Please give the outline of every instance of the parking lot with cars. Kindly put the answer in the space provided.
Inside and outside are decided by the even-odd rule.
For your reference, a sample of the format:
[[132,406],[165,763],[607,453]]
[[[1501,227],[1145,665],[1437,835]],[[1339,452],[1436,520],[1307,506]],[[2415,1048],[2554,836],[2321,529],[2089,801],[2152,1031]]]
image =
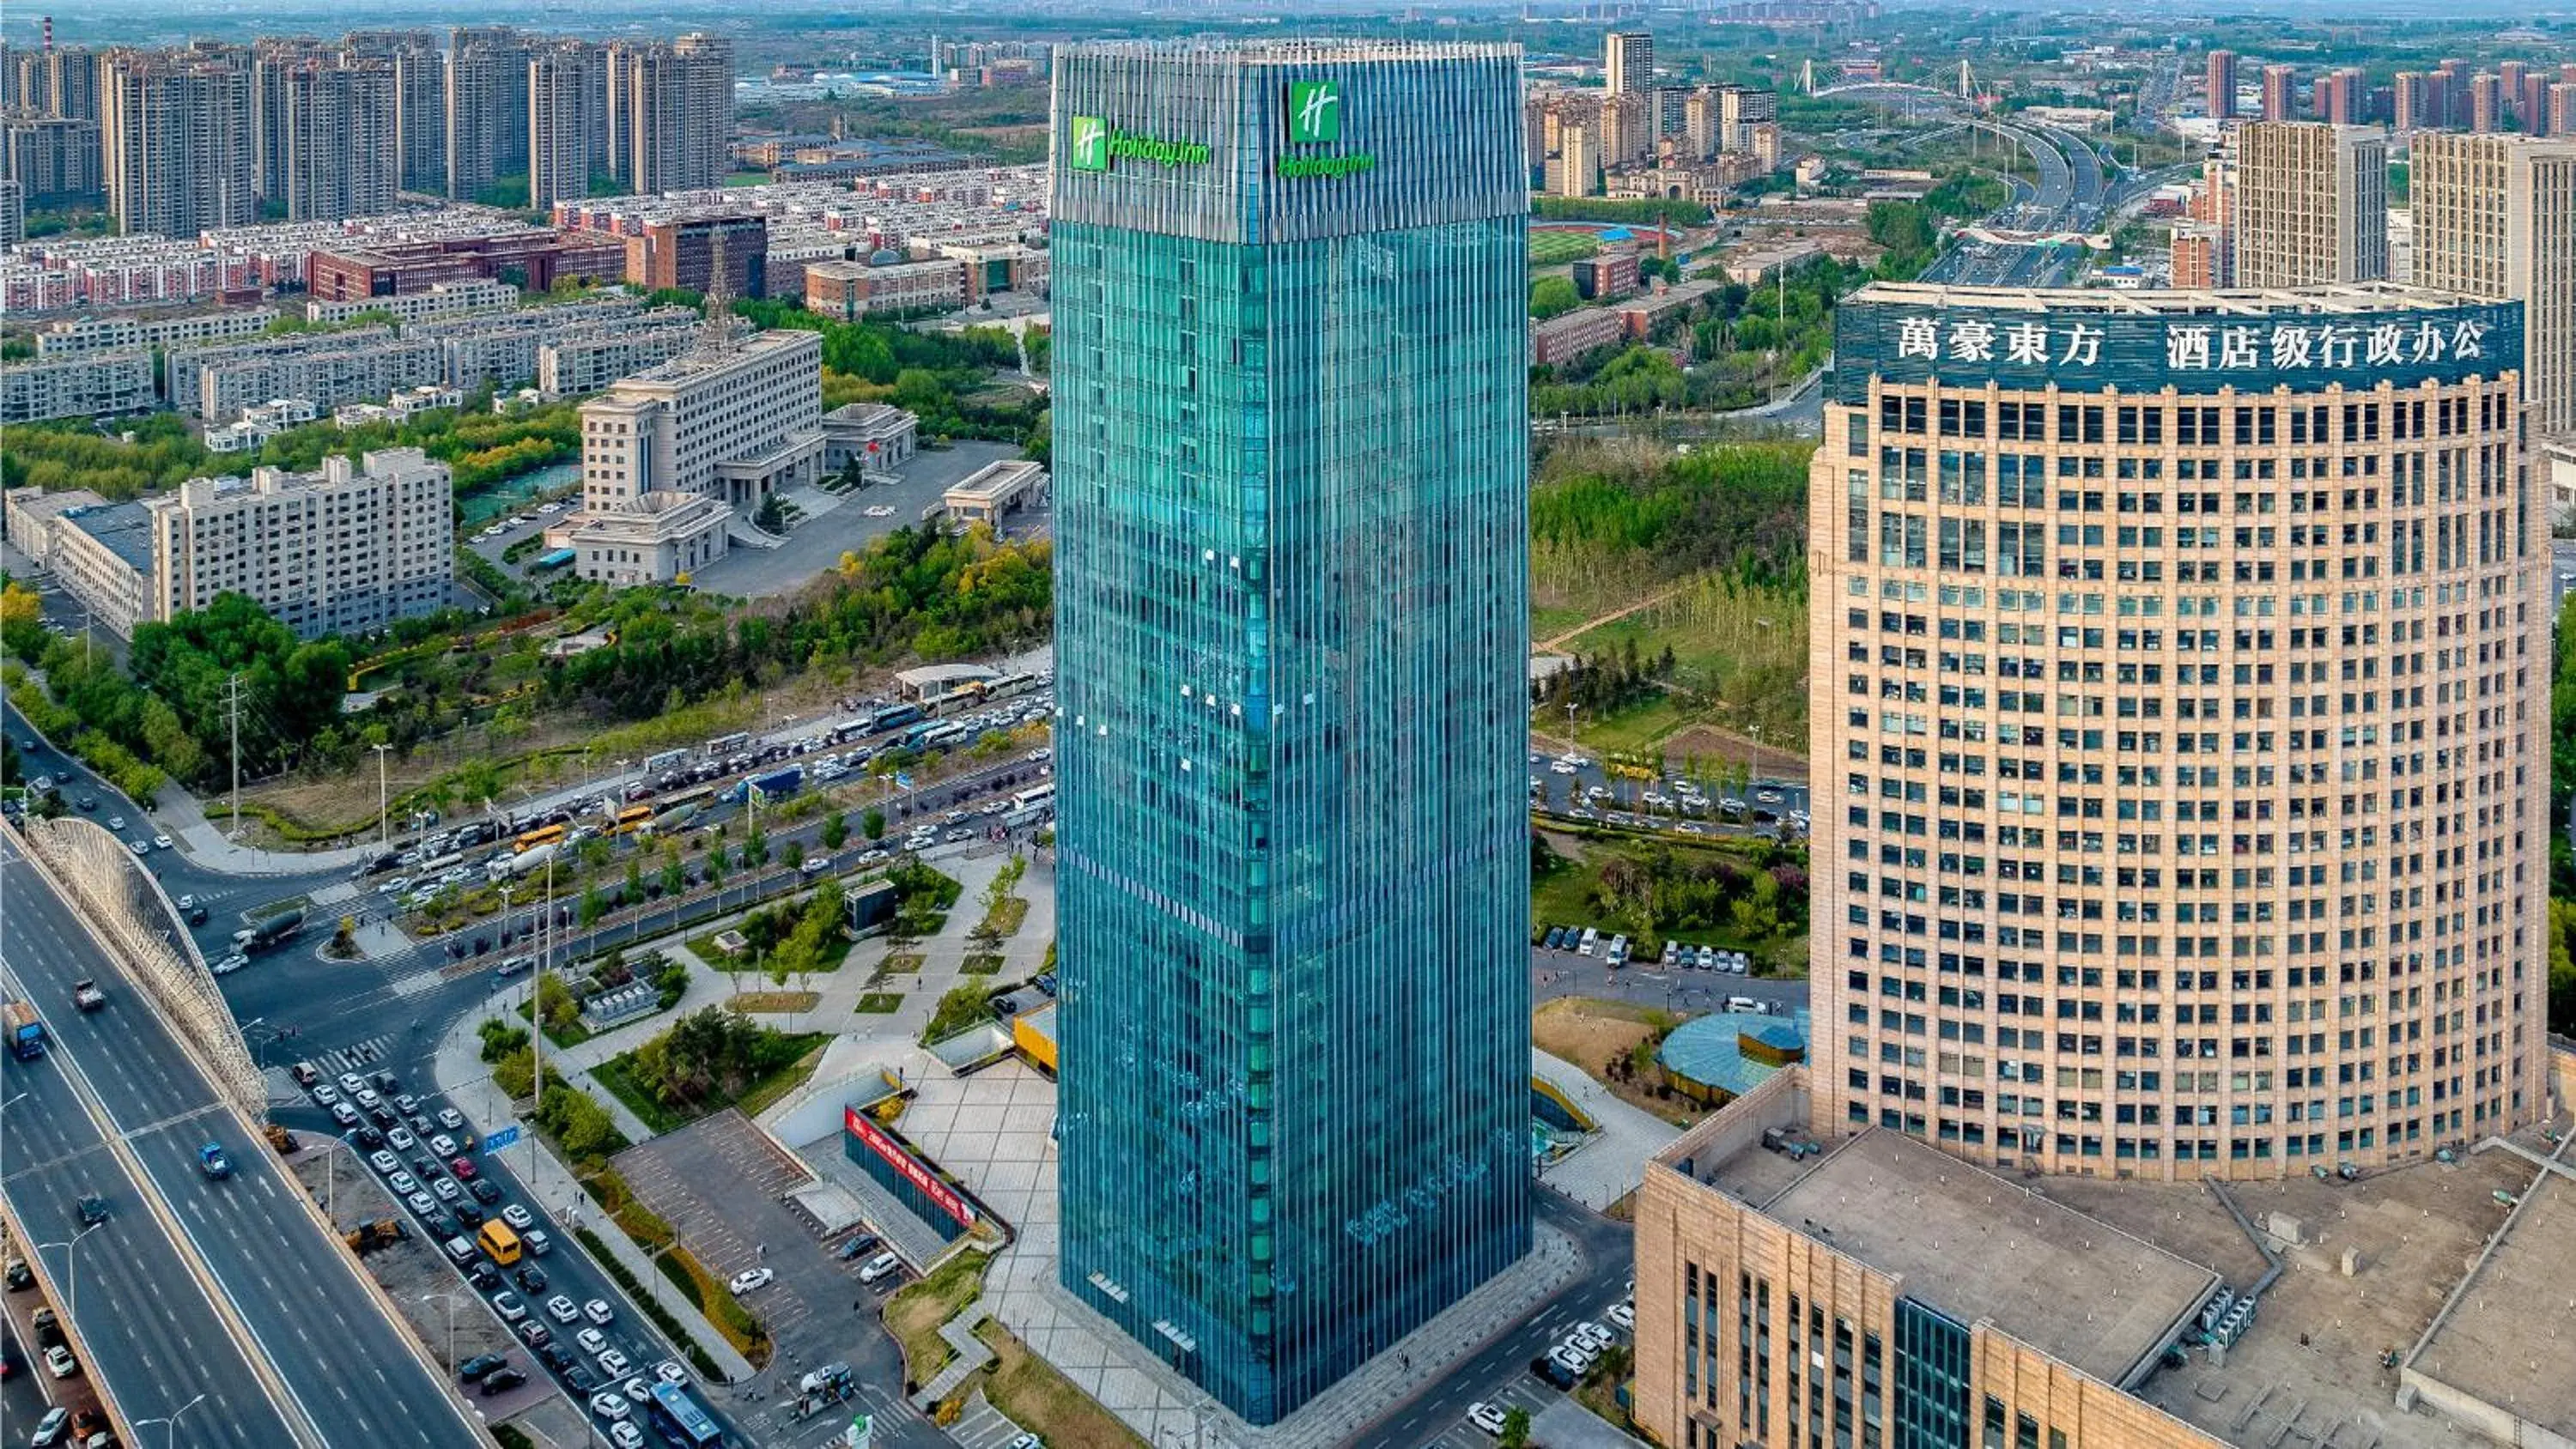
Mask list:
[[346,1071],[333,1078],[308,1061],[289,1068],[313,1106],[276,1113],[280,1121],[318,1113],[343,1135],[414,1224],[511,1332],[517,1347],[470,1364],[476,1372],[460,1374],[477,1394],[494,1398],[539,1377],[551,1377],[588,1413],[601,1440],[620,1449],[662,1444],[697,1449],[706,1441],[691,1438],[662,1407],[655,1383],[677,1385],[701,1415],[713,1415],[679,1356],[579,1249],[556,1219],[521,1188],[502,1151],[491,1152],[459,1111],[434,1092],[415,1096],[391,1070]]
[[1701,837],[1789,832],[1792,837],[1804,836],[1810,823],[1808,786],[1796,781],[1767,778],[1747,780],[1740,789],[1711,785],[1677,773],[1642,779],[1632,772],[1614,773],[1599,760],[1578,752],[1555,755],[1533,752],[1528,755],[1530,804],[1535,812],[1580,822]]

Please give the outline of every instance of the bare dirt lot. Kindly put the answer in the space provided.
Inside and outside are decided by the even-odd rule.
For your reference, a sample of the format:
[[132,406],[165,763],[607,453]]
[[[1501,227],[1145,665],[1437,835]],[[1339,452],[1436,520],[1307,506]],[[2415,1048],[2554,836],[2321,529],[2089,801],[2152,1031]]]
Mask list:
[[[437,1247],[422,1236],[416,1223],[405,1222],[408,1236],[392,1246],[371,1251],[360,1260],[399,1307],[411,1332],[427,1346],[433,1359],[450,1372],[464,1359],[515,1348],[515,1343],[467,1284],[446,1264]],[[290,1163],[295,1175],[332,1216],[343,1233],[368,1222],[403,1214],[351,1150],[326,1141],[324,1147],[302,1149]],[[454,1337],[448,1336],[451,1311]]]
[[1561,998],[1545,1002],[1532,1014],[1533,1043],[1541,1049],[1582,1068],[1622,1100],[1667,1121],[1687,1126],[1701,1115],[1687,1099],[1660,1099],[1652,1089],[1654,1067],[1634,1080],[1610,1077],[1606,1067],[1611,1058],[1626,1054],[1656,1035],[1657,1023],[1673,1020],[1667,1013],[1629,1003],[1589,998]]

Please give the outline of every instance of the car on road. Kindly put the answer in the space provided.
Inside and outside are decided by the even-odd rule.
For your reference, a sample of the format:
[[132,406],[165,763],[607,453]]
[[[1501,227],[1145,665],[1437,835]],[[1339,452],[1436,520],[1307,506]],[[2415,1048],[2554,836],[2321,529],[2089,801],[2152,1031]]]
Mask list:
[[169,850],[175,846],[171,837],[165,834],[158,834],[153,837],[152,843],[156,849]]
[[314,1085],[311,1089],[311,1097],[315,1104],[326,1108],[340,1101],[340,1094],[335,1087],[327,1083]]
[[299,1087],[311,1088],[319,1081],[320,1073],[308,1062],[297,1062],[289,1068],[290,1077]]
[[506,1356],[499,1354],[482,1354],[471,1358],[458,1365],[457,1373],[460,1381],[475,1381],[496,1370],[508,1365]]
[[57,1379],[67,1378],[79,1372],[80,1366],[66,1345],[57,1344],[47,1349],[44,1354],[45,1365],[50,1375]]
[[392,1151],[379,1149],[371,1153],[368,1159],[370,1166],[381,1175],[389,1177],[400,1170],[400,1161]]
[[386,1175],[387,1186],[394,1192],[407,1198],[421,1191],[420,1183],[409,1173],[398,1168]]
[[56,1406],[48,1411],[38,1423],[29,1441],[30,1449],[50,1449],[65,1442],[69,1429],[71,1411],[68,1407]]
[[1635,1325],[1635,1313],[1632,1305],[1623,1302],[1608,1309],[1605,1316],[1620,1330],[1633,1332]]
[[571,1348],[559,1342],[550,1342],[538,1350],[540,1357],[551,1370],[560,1373],[571,1368],[579,1361]]
[[675,1360],[666,1359],[657,1363],[654,1368],[654,1374],[660,1381],[681,1387],[687,1387],[689,1380],[686,1370]]
[[614,1311],[604,1299],[593,1298],[585,1302],[582,1309],[583,1314],[592,1324],[605,1326],[614,1320]]
[[589,1406],[591,1411],[602,1419],[610,1421],[621,1421],[627,1418],[632,1410],[623,1396],[614,1390],[604,1390],[590,1397]]
[[464,1130],[465,1120],[461,1113],[452,1107],[442,1107],[436,1115],[436,1120],[441,1127],[451,1132]]
[[503,1195],[502,1190],[498,1185],[489,1179],[476,1179],[471,1182],[468,1189],[475,1200],[479,1203],[487,1205],[494,1203]]
[[532,1263],[521,1265],[514,1276],[521,1289],[533,1295],[544,1292],[548,1285],[548,1279],[543,1269]]
[[426,1144],[430,1152],[443,1161],[457,1158],[458,1153],[457,1145],[453,1138],[444,1134],[430,1136]]
[[542,1350],[554,1340],[552,1330],[544,1323],[533,1319],[517,1324],[514,1330],[522,1342],[533,1350]]
[[247,954],[236,952],[223,957],[209,966],[210,973],[217,976],[227,975],[245,968],[248,964]]
[[584,1352],[595,1356],[607,1350],[609,1345],[605,1335],[595,1328],[583,1328],[575,1336],[575,1342]]
[[335,1122],[343,1128],[354,1128],[362,1124],[358,1111],[345,1100],[331,1103],[330,1114]]
[[552,1245],[550,1236],[541,1229],[529,1228],[520,1235],[523,1245],[532,1256],[543,1256],[550,1252]]
[[525,1302],[514,1292],[503,1290],[493,1295],[492,1304],[494,1310],[504,1322],[517,1323],[528,1318],[529,1311]]
[[496,1291],[504,1286],[504,1282],[498,1270],[488,1261],[477,1260],[472,1262],[465,1272],[470,1282],[478,1291],[488,1293]]
[[110,1205],[104,1197],[96,1195],[84,1195],[76,1201],[76,1216],[81,1227],[90,1227],[107,1221],[111,1214]]
[[122,831],[126,825],[125,819],[120,815],[112,815],[107,822],[108,828],[112,831]]
[[406,1128],[394,1127],[386,1130],[386,1139],[388,1146],[399,1152],[410,1152],[416,1145],[416,1140]]
[[613,1449],[646,1449],[647,1441],[643,1433],[632,1421],[622,1420],[608,1424],[607,1435]]
[[1504,1431],[1506,1415],[1504,1410],[1490,1402],[1478,1402],[1471,1405],[1467,1414],[1469,1422],[1489,1435],[1499,1437]]
[[775,1278],[774,1271],[764,1266],[737,1273],[728,1283],[728,1290],[738,1295],[750,1292],[766,1285]]
[[577,1395],[585,1396],[599,1388],[600,1380],[587,1365],[576,1363],[561,1371],[567,1388]]
[[459,1155],[451,1158],[449,1162],[450,1170],[459,1180],[472,1181],[477,1175],[477,1170],[470,1158]]
[[428,1219],[439,1211],[439,1205],[435,1198],[425,1192],[415,1191],[403,1198],[405,1203],[413,1213],[424,1219]]
[[197,1155],[200,1169],[208,1179],[218,1181],[226,1179],[233,1173],[229,1160],[220,1144],[209,1142],[199,1147]]
[[523,1204],[511,1203],[502,1208],[500,1214],[502,1220],[515,1230],[523,1231],[533,1227],[533,1215]]
[[13,1258],[8,1261],[6,1272],[6,1287],[9,1292],[23,1291],[33,1287],[35,1282],[33,1272],[24,1261]]
[[557,1294],[546,1301],[545,1310],[549,1317],[560,1323],[571,1323],[580,1317],[580,1309],[568,1295]]
[[630,1361],[620,1349],[609,1347],[598,1353],[596,1359],[599,1369],[612,1380],[624,1377],[631,1366]]
[[463,1198],[463,1190],[450,1179],[440,1177],[431,1182],[431,1189],[442,1202],[453,1204]]

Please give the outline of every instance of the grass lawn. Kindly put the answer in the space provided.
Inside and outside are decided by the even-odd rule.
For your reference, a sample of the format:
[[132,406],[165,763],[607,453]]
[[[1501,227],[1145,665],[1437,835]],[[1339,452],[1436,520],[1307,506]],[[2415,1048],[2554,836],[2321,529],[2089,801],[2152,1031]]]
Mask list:
[[949,1259],[927,1277],[907,1286],[889,1298],[882,1313],[885,1326],[903,1350],[908,1390],[933,1378],[952,1356],[952,1351],[937,1330],[980,1293],[990,1256],[969,1250]]
[[593,1067],[592,1076],[658,1136],[729,1106],[741,1106],[747,1114],[755,1114],[809,1080],[831,1038],[831,1033],[776,1034],[765,1050],[770,1069],[745,1084],[738,1097],[728,1097],[718,1088],[704,1099],[676,1108],[664,1104],[634,1073],[634,1053],[622,1053]]
[[914,952],[889,953],[879,968],[883,974],[904,974],[917,972],[922,968],[925,958],[922,954]]
[[1008,938],[1017,931],[1027,916],[1030,904],[1024,899],[1015,896],[1007,898],[985,916],[977,928],[977,933],[999,940]]
[[697,955],[700,960],[718,970],[728,969],[737,964],[748,967],[750,953],[746,950],[740,958],[730,955],[715,944],[717,935],[724,934],[719,930],[700,937],[690,939],[686,942],[687,948]]
[[995,1352],[998,1361],[986,1372],[985,1394],[995,1407],[1018,1423],[1045,1426],[1046,1443],[1066,1449],[1146,1449],[1145,1441],[1027,1348],[997,1320],[987,1319],[975,1332]]
[[794,1014],[811,1010],[819,1003],[821,993],[812,991],[766,991],[737,993],[726,1002],[727,1009],[745,1014]]
[[[1757,725],[1764,743],[1799,751],[1806,737],[1807,601],[1788,590],[1747,588],[1712,574],[1695,580],[1661,602],[1578,635],[1561,646],[1572,652],[1596,654],[1634,644],[1640,660],[1653,660],[1670,648],[1676,665],[1671,679],[1681,698],[1699,703],[1668,715],[1656,705],[1581,724],[1583,743],[1602,749],[1636,749],[1658,741],[1685,724],[1703,721],[1749,736]],[[1538,721],[1541,727],[1563,728],[1562,711]]]
[[962,958],[962,974],[979,975],[998,974],[1004,963],[1003,958],[998,954],[974,953]]
[[[1557,855],[1549,867],[1532,875],[1532,920],[1534,937],[1542,937],[1547,926],[1594,926],[1605,936],[1623,932],[1630,936],[1632,953],[1639,956],[1669,940],[1745,952],[1755,960],[1756,974],[1794,978],[1804,976],[1807,933],[1749,938],[1729,926],[1697,928],[1662,925],[1650,930],[1630,915],[1606,913],[1592,902],[1591,893],[1600,876],[1601,863],[1620,853],[1620,848],[1598,841],[1571,842],[1564,836],[1550,836],[1553,849],[1578,851],[1573,857]],[[1661,837],[1652,847],[1669,850],[1676,859],[1708,854],[1732,858],[1747,872],[1753,868],[1742,854]],[[1570,954],[1563,959],[1572,967],[1598,967],[1599,959]]]
[[1583,232],[1532,229],[1528,243],[1529,262],[1533,267],[1566,263],[1598,254],[1601,246],[1592,234]]
[[[579,1023],[577,1018],[572,1024],[559,1031],[551,1027],[546,1028],[545,1033],[549,1045],[558,1048],[567,1048],[588,1040],[593,1033]],[[533,1005],[523,1003],[516,1011],[524,1022],[533,1020]]]
[[1531,614],[1531,636],[1534,641],[1549,639],[1581,626],[1592,616],[1589,610],[1571,607],[1533,607]]
[[890,1014],[898,1011],[904,999],[901,993],[869,992],[859,998],[855,1009],[858,1014]]

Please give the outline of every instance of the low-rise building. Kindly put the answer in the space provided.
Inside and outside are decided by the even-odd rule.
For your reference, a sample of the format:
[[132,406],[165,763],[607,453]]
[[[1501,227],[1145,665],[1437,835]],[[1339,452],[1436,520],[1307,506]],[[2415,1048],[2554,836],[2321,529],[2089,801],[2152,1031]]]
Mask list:
[[999,529],[1005,519],[1023,509],[1044,504],[1049,475],[1043,466],[1031,460],[1004,460],[991,463],[948,488],[943,495],[943,505],[951,522],[962,524],[981,523]]
[[12,362],[0,367],[0,425],[61,417],[95,417],[145,411],[157,405],[150,354],[130,352]]
[[1685,316],[1720,289],[1714,281],[1694,280],[1663,288],[1619,306],[1616,310],[1628,335],[1633,339],[1644,340],[1653,334],[1659,324],[1669,317]]
[[643,495],[624,508],[584,512],[565,532],[565,546],[575,550],[575,571],[582,578],[624,585],[684,582],[697,570],[725,556],[729,548],[729,529],[735,510],[716,498],[689,492],[654,492]]
[[410,323],[516,309],[522,299],[519,289],[502,281],[477,278],[435,284],[421,291],[335,300],[313,299],[305,303],[305,318],[314,323],[338,324],[363,315],[383,314],[398,322]]
[[1572,278],[1579,296],[1589,301],[1608,301],[1631,294],[1638,288],[1640,260],[1638,252],[1629,246],[1604,251],[1592,257],[1577,260],[1572,266]]
[[955,258],[943,257],[914,261],[883,254],[885,261],[827,261],[811,263],[805,268],[805,296],[807,309],[845,322],[877,312],[953,311],[967,304],[966,266]]
[[147,617],[160,618],[207,607],[220,592],[238,592],[255,599],[302,638],[365,633],[447,605],[453,577],[453,492],[450,469],[413,448],[371,451],[358,460],[330,456],[314,474],[261,467],[249,478],[196,478],[142,504],[150,516]]
[[822,415],[821,422],[826,444],[821,466],[825,473],[837,473],[855,459],[867,470],[891,469],[909,461],[916,451],[918,418],[908,411],[885,403],[858,402],[843,405]]
[[136,624],[159,617],[151,611],[154,532],[150,516],[141,503],[123,502],[62,512],[57,519],[47,563],[58,581],[87,610],[89,622],[129,639]]
[[1531,325],[1531,361],[1538,365],[1551,365],[1569,360],[1591,350],[1620,342],[1626,327],[1620,312],[1604,308],[1583,308]]
[[379,400],[402,388],[443,381],[444,357],[435,339],[396,336],[390,328],[376,326],[337,332],[170,349],[164,363],[166,395],[176,410],[211,421],[230,420],[247,407],[271,398],[296,397],[328,409],[345,402]]
[[0,526],[4,526],[8,541],[39,568],[49,567],[54,531],[62,515],[76,510],[106,507],[109,500],[87,489],[70,489],[50,492],[30,485],[9,490],[0,501]]
[[599,329],[539,344],[536,355],[536,390],[554,398],[582,396],[604,390],[621,378],[649,370],[685,353],[699,335],[694,318],[685,314],[664,324],[626,329]]
[[35,336],[38,356],[48,359],[116,352],[136,352],[259,336],[283,314],[271,307],[232,307],[167,316],[110,315],[60,319],[49,324]]

